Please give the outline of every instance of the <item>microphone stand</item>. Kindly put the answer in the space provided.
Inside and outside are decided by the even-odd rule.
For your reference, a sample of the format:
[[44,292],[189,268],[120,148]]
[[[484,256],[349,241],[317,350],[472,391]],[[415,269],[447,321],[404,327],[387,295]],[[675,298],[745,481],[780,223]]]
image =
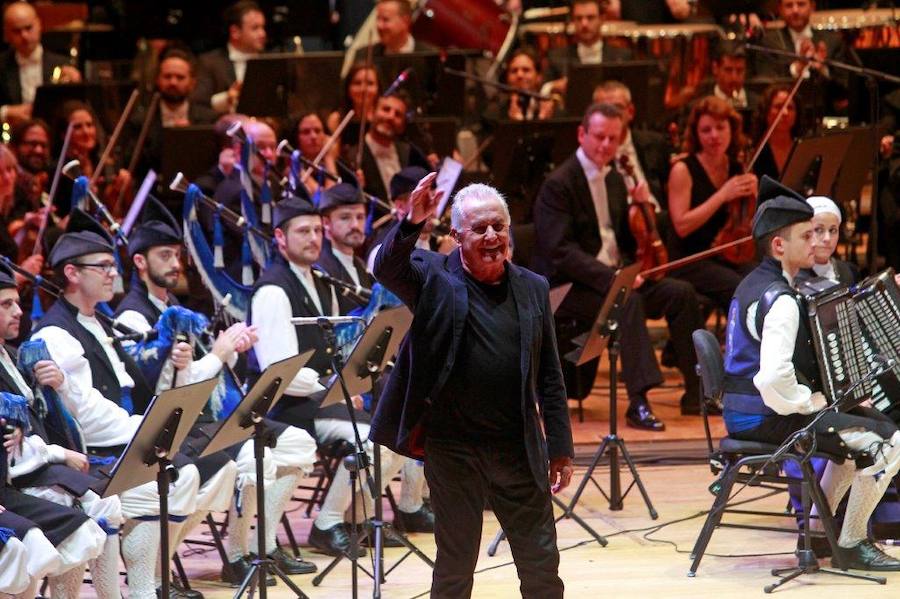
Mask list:
[[878,215],[879,172],[878,165],[880,158],[880,142],[877,124],[880,113],[880,96],[878,92],[878,82],[883,81],[900,85],[900,78],[885,72],[828,58],[818,61],[796,53],[784,50],[748,43],[744,45],[749,51],[805,62],[818,62],[829,67],[848,72],[865,78],[869,95],[873,160],[872,165],[872,181],[873,199],[871,206],[870,226],[866,260],[871,269],[874,264],[877,251],[878,233],[877,229]]

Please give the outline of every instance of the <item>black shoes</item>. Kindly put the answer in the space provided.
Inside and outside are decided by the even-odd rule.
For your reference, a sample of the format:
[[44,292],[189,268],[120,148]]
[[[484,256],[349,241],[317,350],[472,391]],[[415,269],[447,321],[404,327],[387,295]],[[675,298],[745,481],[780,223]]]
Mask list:
[[[852,569],[872,571],[900,571],[900,561],[886,553],[869,540],[865,540],[852,548],[839,547],[838,550],[843,560],[843,568]],[[832,566],[839,567],[834,557],[832,557]]]
[[424,505],[415,512],[409,513],[398,510],[395,518],[395,522],[399,521],[404,531],[409,532],[434,533],[434,514],[428,507]]
[[[348,552],[350,548],[350,537],[344,523],[339,523],[326,530],[321,530],[314,523],[311,528],[308,540],[308,544],[320,552],[332,556],[336,556]],[[360,548],[357,556],[365,556],[365,550]]]
[[654,415],[646,399],[642,397],[636,397],[631,399],[629,408],[626,412],[626,421],[628,425],[634,428],[657,432],[665,431],[665,424]]
[[277,547],[273,552],[268,555],[268,558],[272,560],[282,573],[289,575],[308,574],[317,572],[317,567],[314,563],[297,558],[285,551],[281,547]]
[[[831,557],[833,553],[827,538],[819,536],[810,536],[810,545],[815,557],[820,559],[823,558]],[[804,549],[804,537],[802,533],[798,537],[797,545],[796,548],[798,552]]]
[[[695,392],[688,392],[683,395],[680,401],[680,405],[681,415],[686,416],[694,416],[701,415],[701,407],[697,400],[699,395]],[[722,416],[722,406],[717,402],[706,401],[706,406],[707,416]]]
[[[204,599],[204,595],[200,592],[192,589],[189,590],[182,587],[179,583],[174,580],[170,580],[169,599]],[[160,586],[156,590],[157,599],[161,599],[162,590]]]
[[[251,562],[249,558],[244,557],[236,561],[229,563],[230,569],[223,565],[221,576],[222,581],[227,583],[232,587],[237,587],[241,585],[251,567]],[[277,585],[275,577],[269,574],[266,578],[266,586],[268,587]]]

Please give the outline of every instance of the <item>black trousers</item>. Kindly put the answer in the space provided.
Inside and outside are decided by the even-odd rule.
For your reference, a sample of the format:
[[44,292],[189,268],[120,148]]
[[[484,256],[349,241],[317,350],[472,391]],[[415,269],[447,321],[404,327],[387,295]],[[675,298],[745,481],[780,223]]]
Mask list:
[[471,597],[474,571],[480,547],[485,501],[489,503],[508,538],[519,577],[521,594],[526,598],[550,599],[563,597],[563,584],[558,575],[559,555],[548,481],[537,483],[528,465],[524,444],[474,443],[428,439],[426,443],[425,475],[430,489],[432,506],[435,516],[435,536],[437,551],[431,595],[432,599],[463,599]]
[[671,276],[689,283],[695,288],[697,292],[710,298],[718,308],[727,314],[732,297],[737,286],[750,271],[758,264],[735,265],[713,258],[695,262],[673,271]]

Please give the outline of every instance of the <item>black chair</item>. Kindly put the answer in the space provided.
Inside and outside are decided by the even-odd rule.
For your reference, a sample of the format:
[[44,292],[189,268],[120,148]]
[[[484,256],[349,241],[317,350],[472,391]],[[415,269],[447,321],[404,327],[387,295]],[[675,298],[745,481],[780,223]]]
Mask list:
[[[720,440],[718,448],[714,448],[707,415],[707,402],[721,401],[724,391],[725,374],[723,360],[718,340],[710,331],[697,329],[692,336],[697,358],[697,372],[701,380],[701,405],[710,457],[710,466],[713,473],[720,476],[710,489],[715,499],[691,553],[692,563],[688,576],[694,577],[715,529],[721,527],[752,529],[799,534],[796,527],[780,527],[722,522],[724,513],[795,518],[789,511],[777,512],[730,508],[731,494],[736,483],[751,484],[757,488],[786,491],[789,483],[800,483],[804,497],[804,520],[809,521],[809,504],[815,505],[834,554],[840,560],[840,554],[836,551],[837,538],[831,512],[811,465],[793,450],[774,458],[780,446],[726,437]],[[801,464],[802,478],[791,477],[780,474],[781,465],[789,459]],[[816,451],[815,456],[843,464],[843,457]],[[810,533],[819,536],[823,533]]]

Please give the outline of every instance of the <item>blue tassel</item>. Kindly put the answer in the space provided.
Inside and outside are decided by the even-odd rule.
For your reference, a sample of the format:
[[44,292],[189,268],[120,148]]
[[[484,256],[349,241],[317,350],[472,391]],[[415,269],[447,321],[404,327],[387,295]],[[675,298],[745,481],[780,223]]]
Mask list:
[[369,209],[366,221],[365,230],[366,237],[372,236],[373,230],[373,226],[376,208],[375,203],[370,200],[369,205]]
[[299,186],[300,170],[300,150],[294,150],[291,155],[289,180],[291,192],[295,195],[297,195],[297,190]]
[[52,428],[65,438],[54,442],[63,444],[69,449],[82,452],[84,445],[80,430],[75,420],[63,404],[56,391],[47,385],[38,387],[34,375],[34,367],[38,362],[52,359],[45,341],[41,339],[24,341],[19,347],[18,356],[18,367],[28,384],[41,393],[47,411],[46,418]]
[[265,166],[260,196],[261,208],[261,222],[269,226],[272,222],[272,192],[268,182],[269,166],[267,163]]
[[0,527],[0,544],[5,545],[9,540],[15,536],[15,532],[12,529],[4,527]]
[[224,268],[224,259],[223,254],[224,238],[223,227],[221,221],[222,204],[218,204],[214,214],[213,240],[214,254],[213,267],[219,269]]
[[134,409],[131,394],[131,387],[123,387],[121,390],[120,405],[129,415],[133,415]]
[[84,210],[85,199],[88,195],[89,181],[86,176],[81,176],[76,178],[73,184],[71,199],[71,205],[74,209],[76,207]]
[[245,226],[242,244],[242,284],[248,286],[252,286],[254,282],[252,268],[252,257],[249,238],[250,234],[249,228]]
[[27,399],[19,395],[6,392],[0,392],[0,417],[6,420],[9,424],[20,428],[27,434],[31,432],[28,404]]
[[37,275],[33,283],[33,296],[30,316],[32,323],[36,323],[43,317],[44,313],[41,302],[39,293],[40,287],[43,282],[43,277]]

